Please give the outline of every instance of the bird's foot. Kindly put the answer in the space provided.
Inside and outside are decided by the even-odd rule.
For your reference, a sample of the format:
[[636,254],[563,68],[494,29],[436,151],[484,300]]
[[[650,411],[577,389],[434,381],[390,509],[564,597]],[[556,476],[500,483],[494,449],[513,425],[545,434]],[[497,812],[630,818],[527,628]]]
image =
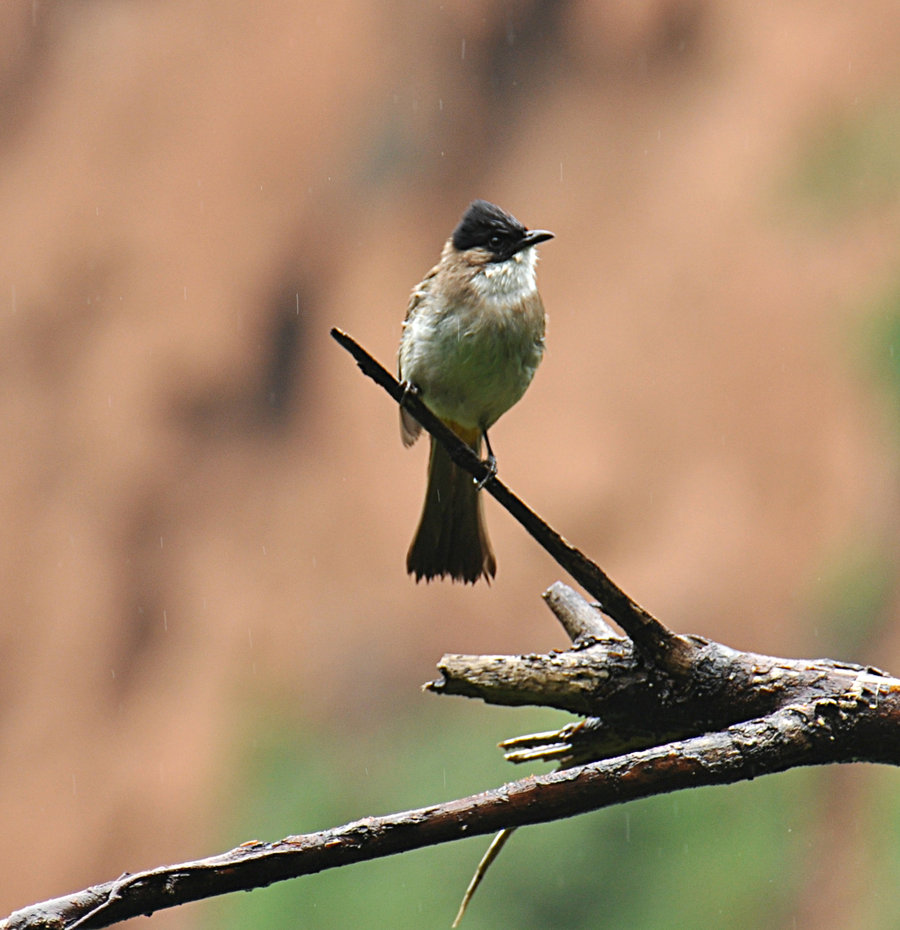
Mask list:
[[407,397],[414,396],[418,396],[420,393],[420,388],[412,382],[404,379],[399,382],[402,393],[400,400],[401,405]]
[[496,476],[498,472],[498,467],[497,460],[493,453],[489,452],[487,458],[482,463],[485,467],[486,471],[484,475],[480,480],[476,481],[476,490],[482,490],[486,484]]

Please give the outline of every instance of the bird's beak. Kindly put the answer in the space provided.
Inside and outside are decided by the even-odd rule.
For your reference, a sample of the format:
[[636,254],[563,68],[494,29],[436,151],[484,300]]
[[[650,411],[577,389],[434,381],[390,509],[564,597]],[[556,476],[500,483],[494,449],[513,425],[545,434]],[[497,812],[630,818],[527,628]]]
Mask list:
[[528,230],[524,235],[516,247],[516,252],[529,248],[554,237],[554,233],[544,230]]

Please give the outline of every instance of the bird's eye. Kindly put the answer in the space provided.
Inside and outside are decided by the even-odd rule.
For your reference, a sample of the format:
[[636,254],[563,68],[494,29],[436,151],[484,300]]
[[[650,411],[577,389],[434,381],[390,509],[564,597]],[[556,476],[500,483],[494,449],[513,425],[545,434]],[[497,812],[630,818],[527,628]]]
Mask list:
[[494,234],[489,238],[488,243],[490,248],[494,253],[499,252],[503,242],[502,237],[498,234]]

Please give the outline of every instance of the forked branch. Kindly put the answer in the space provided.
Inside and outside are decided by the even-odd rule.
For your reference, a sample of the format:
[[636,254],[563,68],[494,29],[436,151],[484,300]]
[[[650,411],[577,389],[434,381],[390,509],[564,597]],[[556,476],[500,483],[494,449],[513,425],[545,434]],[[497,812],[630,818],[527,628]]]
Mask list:
[[[859,761],[900,764],[900,681],[877,670],[826,660],[793,660],[740,652],[702,638],[676,635],[631,600],[603,571],[554,531],[495,477],[484,486],[599,603],[599,609],[562,584],[554,585],[544,597],[571,640],[571,649],[541,656],[444,656],[439,667],[441,678],[425,687],[437,693],[465,695],[500,704],[544,704],[584,717],[555,731],[513,738],[502,744],[510,761],[546,760],[566,767],[549,775],[533,776],[466,798],[382,817],[370,817],[329,830],[268,843],[251,841],[218,856],[140,872],[20,910],[0,922],[0,930],[88,930],[206,897],[265,886],[281,880],[453,840],[568,817],[620,803],[690,787],[727,784],[804,765]],[[334,330],[332,335],[354,355],[361,368],[407,408],[448,449],[456,462],[480,480],[486,471],[479,459],[413,396],[405,396],[397,381],[348,336]],[[606,623],[602,613],[616,621],[627,634],[624,638]]]
[[[588,719],[552,732],[513,739],[504,744],[510,761],[551,760],[569,766],[547,775],[529,777],[470,797],[381,817],[369,817],[333,829],[267,843],[251,841],[221,855],[140,872],[17,911],[0,923],[0,930],[89,930],[199,899],[266,886],[274,882],[463,838],[568,817],[632,800],[691,787],[728,784],[798,766],[853,761],[900,763],[900,682],[876,670],[826,661],[788,660],[743,653],[697,639],[703,657],[678,684],[641,664],[624,638],[612,634],[595,609],[564,585],[556,584],[544,596],[574,642],[571,650],[544,656],[445,656],[440,665],[444,678],[427,686],[436,693],[474,695],[496,704],[540,703],[589,715]],[[715,723],[743,714],[753,715],[719,727]],[[541,668],[546,671],[546,690],[541,689]]]

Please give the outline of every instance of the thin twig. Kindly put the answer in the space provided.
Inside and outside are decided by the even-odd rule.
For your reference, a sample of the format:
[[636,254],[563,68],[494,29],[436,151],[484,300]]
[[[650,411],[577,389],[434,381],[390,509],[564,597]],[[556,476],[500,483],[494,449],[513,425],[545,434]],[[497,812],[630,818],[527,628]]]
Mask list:
[[569,574],[596,600],[605,614],[619,624],[649,661],[675,674],[688,667],[694,649],[689,641],[673,632],[630,598],[600,567],[562,537],[496,477],[490,477],[485,465],[472,450],[435,416],[413,392],[405,392],[400,382],[350,336],[335,327],[331,332],[332,337],[353,356],[361,370],[387,391],[394,400],[403,405],[430,434],[446,448],[454,462],[480,481],[486,479],[484,487]]
[[479,863],[465,892],[454,920],[451,926],[451,930],[458,928],[475,893],[481,883],[489,868],[517,828],[505,828],[496,834]]
[[571,588],[561,582],[556,582],[542,594],[547,605],[563,626],[572,643],[595,639],[621,639],[614,629],[604,621],[598,607],[587,602]]

